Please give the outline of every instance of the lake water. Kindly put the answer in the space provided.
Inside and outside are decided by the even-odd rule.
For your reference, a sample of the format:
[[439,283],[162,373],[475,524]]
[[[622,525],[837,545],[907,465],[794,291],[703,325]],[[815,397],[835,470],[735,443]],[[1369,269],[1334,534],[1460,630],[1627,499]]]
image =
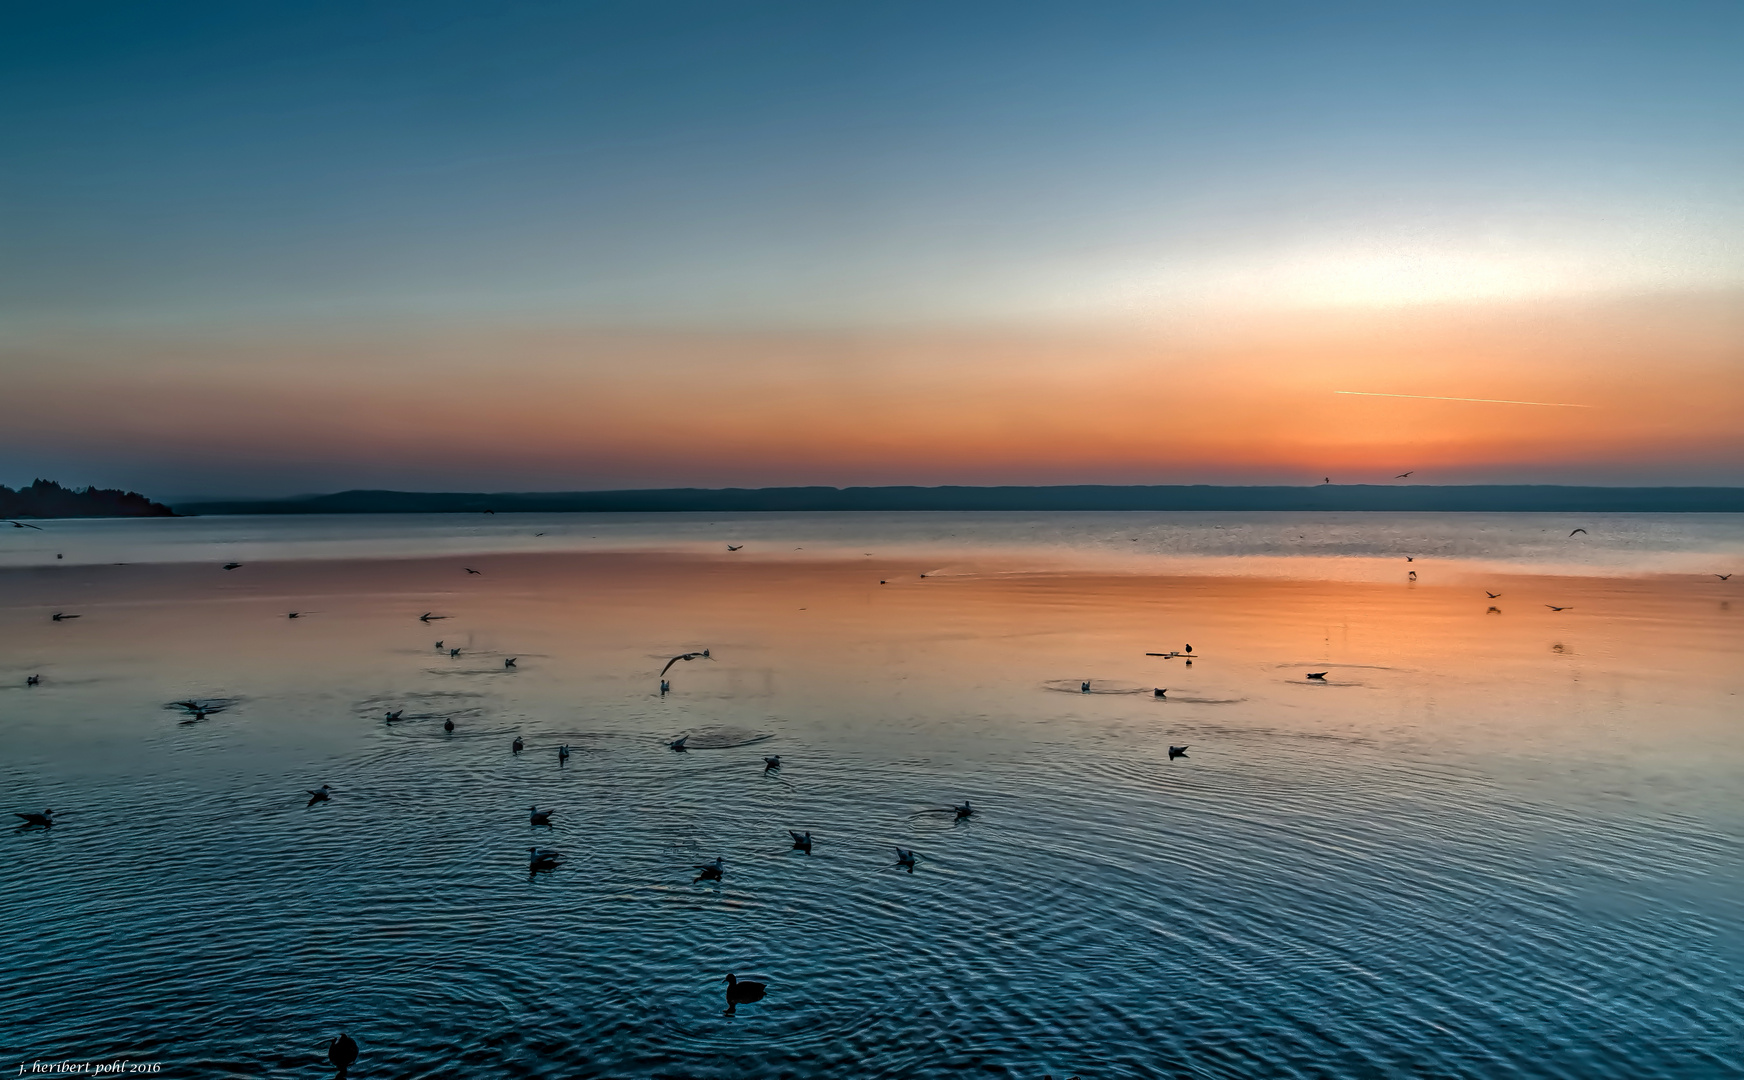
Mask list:
[[[0,1070],[45,1061],[157,1063],[173,1077],[327,1076],[325,1044],[343,1029],[363,1046],[353,1077],[1718,1077],[1744,1074],[1744,574],[1744,519],[1722,515],[845,514],[315,517],[60,522],[0,533],[0,787],[8,813],[55,808],[54,827],[0,831]],[[725,1013],[726,973],[768,984],[765,998]],[[555,871],[528,874],[530,844],[562,852]],[[228,703],[194,723],[176,700]],[[697,883],[695,866],[719,856],[724,880]],[[813,834],[810,855],[790,849],[789,828]],[[533,805],[555,809],[549,830],[528,824]],[[894,864],[897,846],[919,853],[912,875]]]

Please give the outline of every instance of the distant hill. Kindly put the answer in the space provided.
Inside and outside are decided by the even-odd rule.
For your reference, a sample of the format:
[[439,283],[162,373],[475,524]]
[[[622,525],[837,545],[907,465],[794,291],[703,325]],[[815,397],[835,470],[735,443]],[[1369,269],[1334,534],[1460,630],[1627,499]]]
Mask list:
[[136,492],[88,487],[81,490],[64,487],[57,482],[38,479],[29,486],[15,491],[0,484],[0,518],[140,517],[177,515],[170,507],[153,501]]
[[175,507],[182,514],[617,512],[979,511],[1448,511],[1497,512],[1744,512],[1744,488],[1690,487],[1589,487],[1538,485],[1426,486],[1324,485],[1306,487],[1137,486],[1080,486],[1032,487],[810,487],[739,489],[671,489],[536,493],[430,493],[360,490],[280,500],[200,502]]

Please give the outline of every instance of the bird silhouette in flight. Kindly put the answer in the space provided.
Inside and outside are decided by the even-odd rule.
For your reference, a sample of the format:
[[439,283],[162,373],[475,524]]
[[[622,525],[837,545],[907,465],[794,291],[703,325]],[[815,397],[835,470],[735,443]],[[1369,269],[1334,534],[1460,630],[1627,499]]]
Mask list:
[[512,657],[504,659],[504,668],[515,668],[518,657]]
[[448,616],[437,615],[431,612],[426,612],[419,617],[420,621],[429,622],[448,618]]
[[1558,612],[1571,609],[1570,607],[1545,604],[1546,607],[1554,611]]
[[699,652],[691,652],[672,657],[661,670],[660,674],[662,678],[674,664],[681,661],[690,661],[700,658],[712,659],[709,650],[705,649]]
[[1586,529],[1577,527],[1569,533],[1569,538],[1577,534],[1588,534]]
[[1411,470],[1400,474],[1397,474],[1395,478],[1407,478],[1412,475],[1415,470]]
[[473,568],[467,567],[462,568],[469,574],[474,575],[481,575],[482,572]]
[[227,571],[236,569],[241,567],[243,564],[236,562],[230,562],[223,565],[222,569]]
[[1727,580],[1733,575],[1729,573],[1727,574],[1714,574],[1719,580],[1723,581]]
[[1498,594],[1486,591],[1485,589],[1487,598],[1493,599],[1500,598],[1502,594]]
[[725,546],[727,546],[727,550],[731,552],[740,550],[744,545],[732,545],[730,544]]
[[52,621],[61,621],[80,618],[80,614],[68,614],[60,612],[55,612],[52,617]]
[[15,520],[7,519],[8,523],[15,528],[28,528],[42,531],[40,527],[32,524]]

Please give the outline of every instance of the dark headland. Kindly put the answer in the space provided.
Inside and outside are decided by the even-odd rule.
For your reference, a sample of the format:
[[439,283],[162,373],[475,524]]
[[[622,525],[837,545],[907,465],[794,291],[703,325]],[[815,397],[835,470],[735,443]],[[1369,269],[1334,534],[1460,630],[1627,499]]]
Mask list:
[[284,499],[209,501],[176,505],[176,513],[205,515],[238,514],[661,512],[942,511],[1311,511],[1744,513],[1744,487],[1608,487],[1533,485],[1428,486],[1416,485],[1221,486],[1078,486],[804,487],[741,489],[690,488],[548,493],[432,493],[362,490]]
[[81,489],[68,488],[55,481],[37,479],[31,485],[15,490],[0,484],[0,519],[99,517],[138,517],[175,516],[175,511],[136,492],[88,487]]

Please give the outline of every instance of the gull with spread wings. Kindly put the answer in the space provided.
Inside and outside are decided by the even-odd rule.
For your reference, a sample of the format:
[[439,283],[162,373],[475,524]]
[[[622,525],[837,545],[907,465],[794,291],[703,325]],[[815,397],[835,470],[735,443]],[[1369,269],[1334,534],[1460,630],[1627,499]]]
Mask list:
[[662,678],[675,663],[681,661],[691,661],[699,658],[712,659],[709,649],[705,649],[699,652],[691,652],[674,656],[670,658],[660,672]]

